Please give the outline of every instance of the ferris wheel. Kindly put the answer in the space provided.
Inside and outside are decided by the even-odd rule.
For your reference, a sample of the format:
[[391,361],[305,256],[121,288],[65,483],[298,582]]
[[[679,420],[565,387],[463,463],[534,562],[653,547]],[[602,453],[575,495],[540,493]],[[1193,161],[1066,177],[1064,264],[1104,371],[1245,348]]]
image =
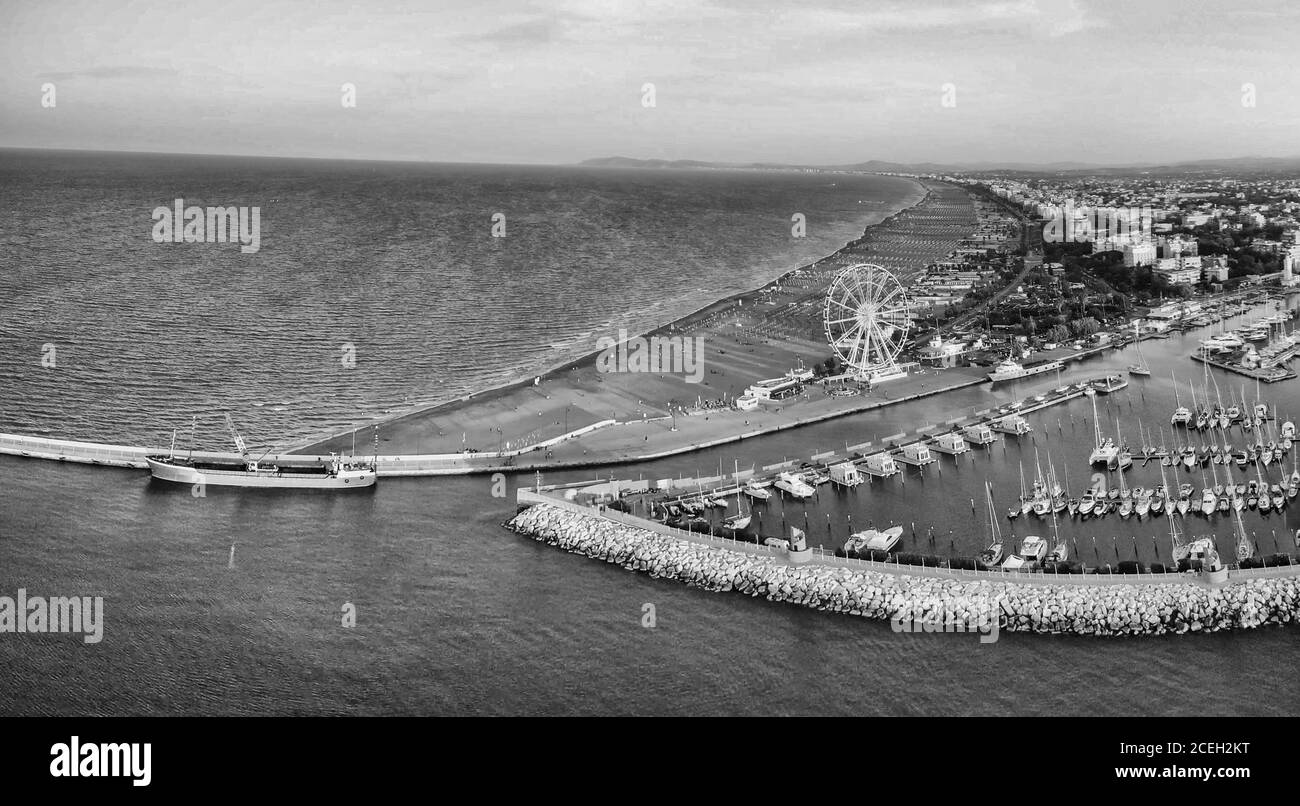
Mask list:
[[824,304],[824,326],[829,343],[846,365],[846,371],[862,376],[868,376],[896,367],[896,361],[903,348],[910,323],[908,303],[903,288],[895,276],[877,264],[857,264],[843,269],[832,281]]

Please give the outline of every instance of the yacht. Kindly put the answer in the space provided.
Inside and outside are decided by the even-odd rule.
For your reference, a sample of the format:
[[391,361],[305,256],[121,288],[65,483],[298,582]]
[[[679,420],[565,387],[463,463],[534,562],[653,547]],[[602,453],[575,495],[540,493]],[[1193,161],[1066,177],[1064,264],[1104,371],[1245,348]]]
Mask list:
[[789,472],[781,472],[774,486],[795,498],[804,499],[813,496],[816,492],[815,488],[806,482],[801,475]]
[[990,381],[995,383],[1005,381],[1016,380],[1060,369],[1064,366],[1060,361],[1051,361],[1029,367],[1022,366],[1011,358],[1007,358],[995,366],[988,376]]
[[1047,552],[1047,545],[1043,538],[1031,535],[1026,537],[1018,553],[1009,555],[1003,563],[1003,568],[1013,570],[1030,569],[1041,563]]

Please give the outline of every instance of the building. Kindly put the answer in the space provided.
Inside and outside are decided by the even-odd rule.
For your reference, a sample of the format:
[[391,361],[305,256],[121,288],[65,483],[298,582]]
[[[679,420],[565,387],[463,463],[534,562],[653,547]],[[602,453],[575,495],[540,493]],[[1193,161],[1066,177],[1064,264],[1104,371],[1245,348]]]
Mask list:
[[1147,317],[1149,326],[1156,327],[1155,323],[1171,321],[1186,316],[1194,316],[1201,311],[1202,307],[1200,302],[1188,301],[1184,302],[1173,302],[1165,303],[1149,310]]
[[1158,251],[1158,256],[1162,258],[1178,258],[1187,255],[1198,255],[1198,243],[1193,239],[1188,239],[1178,235],[1173,235],[1166,237],[1162,237],[1157,241]]
[[1229,279],[1229,269],[1226,257],[1220,255],[1202,258],[1201,273],[1202,280],[1207,283],[1217,282],[1222,283]]
[[1148,241],[1140,243],[1125,245],[1123,249],[1123,262],[1126,267],[1147,266],[1152,265],[1156,259],[1156,246]]
[[768,401],[779,400],[796,395],[802,391],[803,383],[799,379],[790,377],[761,380],[747,388],[743,396],[760,401]]
[[1155,270],[1158,275],[1162,277],[1171,285],[1194,285],[1199,281],[1201,272],[1200,268],[1191,268],[1175,267],[1170,269],[1158,268]]
[[1287,245],[1287,250],[1283,256],[1283,266],[1281,274],[1281,284],[1285,287],[1295,285],[1295,270],[1300,267],[1300,229],[1288,230],[1283,235],[1283,240]]

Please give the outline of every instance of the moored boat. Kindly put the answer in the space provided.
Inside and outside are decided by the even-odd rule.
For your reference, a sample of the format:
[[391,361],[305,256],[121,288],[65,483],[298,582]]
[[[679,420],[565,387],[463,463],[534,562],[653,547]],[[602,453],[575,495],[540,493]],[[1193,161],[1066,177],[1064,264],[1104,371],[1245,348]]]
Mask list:
[[145,457],[151,476],[162,481],[191,485],[279,489],[311,489],[334,490],[367,488],[376,485],[377,469],[374,462],[358,462],[333,454],[327,462],[282,465],[262,462],[264,456],[252,458],[242,437],[227,413],[226,422],[240,455],[239,460],[194,459],[192,454],[184,458],[175,456],[174,446],[171,454]]
[[241,464],[200,461],[163,456],[146,458],[152,477],[164,481],[192,485],[293,489],[359,489],[373,486],[378,478],[374,465],[357,465],[344,462],[341,457],[335,456],[323,466],[281,466],[249,460]]

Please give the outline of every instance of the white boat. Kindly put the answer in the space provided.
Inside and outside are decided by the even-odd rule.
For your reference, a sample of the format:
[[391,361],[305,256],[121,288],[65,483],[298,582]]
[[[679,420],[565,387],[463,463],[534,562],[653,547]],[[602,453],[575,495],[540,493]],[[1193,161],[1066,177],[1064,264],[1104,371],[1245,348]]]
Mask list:
[[1175,545],[1172,555],[1175,561],[1188,560],[1200,560],[1213,565],[1218,563],[1218,555],[1211,537],[1194,539],[1185,545]]
[[1134,512],[1140,518],[1145,517],[1151,512],[1152,495],[1145,493],[1134,497]]
[[1068,557],[1068,549],[1067,544],[1063,541],[1058,541],[1056,545],[1046,558],[1046,562],[1065,562]]
[[780,472],[774,486],[778,489],[796,498],[805,499],[813,496],[816,492],[815,488],[808,484],[799,474],[788,472]]
[[748,527],[752,518],[752,509],[746,511],[744,504],[744,500],[741,496],[737,495],[737,502],[738,514],[728,517],[723,521],[723,525],[732,529],[741,530]]
[[746,495],[752,498],[762,500],[767,500],[771,498],[771,492],[756,481],[752,479],[746,483],[743,491]]
[[1138,355],[1138,363],[1128,366],[1128,372],[1133,375],[1146,376],[1150,376],[1151,372],[1150,368],[1141,352],[1141,336],[1137,320],[1134,321],[1135,341],[1135,345]]
[[872,551],[889,552],[899,541],[903,533],[903,526],[894,526],[882,531],[874,529],[869,529],[851,534],[845,545],[845,551]]
[[1109,465],[1112,460],[1118,462],[1120,449],[1111,438],[1103,438],[1089,456],[1090,465]]
[[1092,400],[1094,429],[1096,445],[1089,458],[1090,464],[1097,465],[1108,465],[1112,460],[1116,460],[1120,452],[1119,446],[1110,438],[1103,438],[1099,423],[1095,397]]
[[1043,538],[1031,535],[1026,537],[1022,544],[1018,553],[1009,555],[1003,563],[1003,567],[1012,570],[1031,568],[1042,562],[1047,552],[1047,545]]
[[1011,358],[1007,358],[995,366],[988,376],[990,380],[995,383],[1005,381],[1014,380],[1060,369],[1064,366],[1060,361],[1051,361],[1029,367],[1022,366]]
[[989,515],[990,531],[990,545],[980,553],[978,560],[986,567],[996,566],[1003,556],[1003,543],[999,528],[994,513],[994,506],[991,491],[991,485],[986,480],[986,501]]
[[1090,385],[1096,392],[1107,394],[1120,390],[1127,387],[1129,383],[1127,379],[1120,375],[1111,375],[1103,378],[1097,379],[1090,381]]
[[1252,541],[1247,537],[1240,514],[1236,514],[1236,552],[1238,561],[1244,561],[1251,558],[1254,554],[1254,547]]
[[1200,508],[1201,513],[1207,516],[1212,515],[1216,509],[1217,499],[1213,490],[1207,487],[1202,492]]

